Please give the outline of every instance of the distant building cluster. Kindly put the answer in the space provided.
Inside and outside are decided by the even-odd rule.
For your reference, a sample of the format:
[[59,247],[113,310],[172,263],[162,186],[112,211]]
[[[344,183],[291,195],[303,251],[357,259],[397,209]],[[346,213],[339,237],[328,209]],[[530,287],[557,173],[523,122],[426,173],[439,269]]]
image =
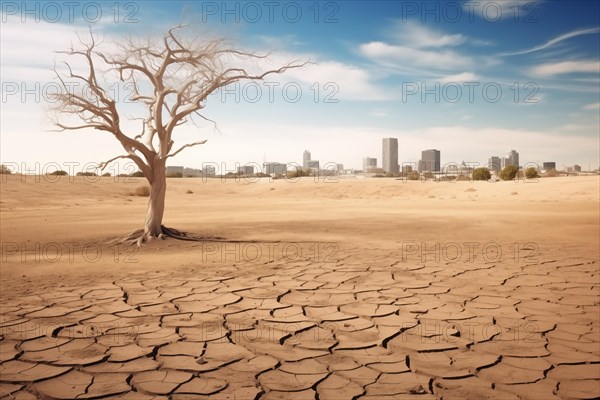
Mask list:
[[[398,161],[398,138],[384,138],[382,141],[382,164],[381,168],[377,168],[377,159],[369,157],[363,158],[363,173],[368,175],[385,174],[396,174],[400,173],[405,174],[415,170],[421,173],[428,173],[439,174],[443,172],[452,174],[465,175],[472,173],[473,167],[466,165],[464,161],[459,165],[455,163],[443,166],[441,160],[441,151],[437,149],[428,149],[421,151],[421,157],[417,163],[407,163],[401,167]],[[519,153],[515,150],[510,150],[505,157],[493,156],[489,158],[487,168],[496,173],[510,165],[519,166]]]
[[[430,149],[422,150],[420,159],[416,162],[405,163],[401,166],[399,162],[398,139],[389,137],[382,140],[382,166],[378,167],[378,159],[374,157],[364,157],[362,161],[362,170],[344,169],[343,164],[335,163],[327,163],[323,165],[317,160],[313,160],[310,150],[304,150],[302,157],[302,167],[293,163],[288,164],[277,162],[263,162],[262,171],[256,171],[254,166],[261,167],[257,164],[237,167],[237,173],[229,172],[225,175],[254,176],[261,173],[272,176],[295,174],[293,176],[322,176],[355,174],[360,173],[367,176],[379,176],[387,174],[410,176],[409,174],[427,174],[439,177],[443,174],[461,176],[471,176],[475,167],[466,165],[464,161],[460,164],[452,163],[443,166],[441,162],[441,151],[437,149]],[[507,152],[505,157],[491,156],[486,167],[495,175],[499,175],[500,171],[509,166],[521,168],[520,164],[519,153],[514,149]],[[216,165],[208,165],[200,169],[185,168],[181,166],[167,166],[167,176],[195,177],[204,176],[217,176]],[[536,167],[540,172],[557,171],[556,163],[548,161],[542,164],[542,168]],[[576,164],[566,168],[566,173],[579,173],[583,170],[580,165]]]
[[493,156],[489,158],[487,167],[489,170],[497,173],[508,166],[513,166],[520,167],[519,158],[519,153],[514,150],[510,150],[505,157]]

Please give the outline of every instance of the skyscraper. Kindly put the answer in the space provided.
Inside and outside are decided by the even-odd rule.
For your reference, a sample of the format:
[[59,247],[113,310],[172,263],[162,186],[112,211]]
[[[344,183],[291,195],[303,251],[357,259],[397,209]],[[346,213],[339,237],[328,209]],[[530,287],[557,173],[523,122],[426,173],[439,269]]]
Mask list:
[[308,163],[311,159],[311,153],[307,150],[306,149],[303,153],[303,168],[304,170],[308,169]]
[[397,138],[383,138],[382,167],[385,173],[399,173],[398,156],[398,142]]
[[513,165],[517,167],[519,167],[519,154],[517,151],[513,150],[512,150],[507,153],[507,157],[509,161],[509,165]]
[[441,154],[439,150],[435,149],[430,149],[422,151],[421,159],[418,166],[419,168],[419,172],[437,172],[441,170],[440,154]]
[[488,166],[487,166],[490,171],[496,171],[496,172],[500,171],[501,167],[501,161],[500,157],[494,156],[493,156],[489,158],[488,162]]

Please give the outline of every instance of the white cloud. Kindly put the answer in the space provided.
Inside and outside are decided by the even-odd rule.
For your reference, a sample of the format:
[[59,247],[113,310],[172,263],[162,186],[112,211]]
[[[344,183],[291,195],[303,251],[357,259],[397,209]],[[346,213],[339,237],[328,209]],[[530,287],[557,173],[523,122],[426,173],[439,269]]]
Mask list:
[[468,68],[473,64],[471,58],[449,50],[430,51],[399,45],[392,45],[382,42],[372,42],[360,45],[359,51],[362,55],[382,64],[388,66],[408,66],[424,68],[428,68],[436,70],[451,70],[459,68]]
[[543,64],[536,66],[531,69],[531,74],[542,77],[550,77],[556,75],[572,73],[600,73],[600,61],[596,60],[587,60],[585,61],[567,61]]
[[477,75],[471,72],[463,72],[463,73],[452,75],[446,76],[440,79],[440,82],[445,83],[453,83],[472,82],[478,80],[479,78]]
[[579,36],[583,35],[592,34],[600,32],[600,28],[592,28],[590,29],[581,29],[577,30],[564,34],[552,39],[541,45],[536,46],[532,48],[520,51],[509,53],[503,53],[499,55],[504,56],[520,55],[535,52],[546,49],[568,39]]
[[522,22],[524,19],[535,20],[539,10],[539,4],[543,0],[478,0],[472,1],[468,0],[463,3],[464,10],[468,12],[469,17],[475,16],[491,22],[511,18]]
[[[336,61],[324,60],[300,69],[288,70],[281,78],[285,80],[293,80],[303,82],[310,86],[316,83],[330,93],[336,90],[340,90],[336,94],[336,98],[350,100],[385,100],[390,98],[389,90],[383,87],[379,87],[373,82],[371,73],[367,70],[356,66]],[[329,89],[324,87],[330,83]]]
[[390,114],[386,111],[380,110],[374,109],[376,110],[371,110],[369,114],[372,116],[380,118],[388,117],[389,115]]
[[600,102],[596,103],[594,103],[588,104],[583,107],[584,110],[589,110],[600,111]]
[[400,28],[398,36],[401,42],[409,44],[411,47],[420,48],[432,47],[435,48],[447,46],[456,46],[465,42],[466,37],[461,34],[446,34],[442,32],[431,29],[422,24],[411,21],[396,25]]

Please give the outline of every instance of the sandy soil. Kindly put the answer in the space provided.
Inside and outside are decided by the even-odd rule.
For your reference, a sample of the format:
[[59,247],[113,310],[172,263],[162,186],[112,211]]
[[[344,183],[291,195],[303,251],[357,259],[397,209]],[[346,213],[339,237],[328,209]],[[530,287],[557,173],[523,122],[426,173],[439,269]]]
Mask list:
[[3,176],[0,188],[1,277],[0,284],[0,395],[24,399],[89,397],[140,398],[317,398],[321,399],[466,398],[592,398],[600,396],[600,220],[599,177],[546,178],[533,182],[405,182],[393,179],[345,179],[315,182],[311,177],[298,181],[169,179],[165,225],[213,238],[204,242],[154,241],[143,247],[107,246],[105,242],[141,227],[147,199],[130,195],[144,180],[110,178]]

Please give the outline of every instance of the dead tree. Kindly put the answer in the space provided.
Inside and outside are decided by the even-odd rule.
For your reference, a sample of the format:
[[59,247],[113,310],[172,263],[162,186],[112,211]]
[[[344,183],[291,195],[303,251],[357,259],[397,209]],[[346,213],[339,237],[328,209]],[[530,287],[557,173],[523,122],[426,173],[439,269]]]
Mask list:
[[[280,74],[289,69],[303,66],[307,63],[292,62],[277,68],[253,72],[248,72],[251,62],[266,61],[269,56],[237,49],[222,39],[204,40],[185,40],[182,33],[182,26],[169,29],[160,41],[147,40],[141,44],[132,40],[128,40],[117,43],[117,50],[101,52],[92,32],[88,43],[80,39],[81,47],[59,52],[70,57],[82,57],[85,66],[83,72],[76,72],[70,62],[64,62],[66,69],[62,74],[55,69],[61,89],[57,95],[56,108],[59,113],[70,117],[76,123],[54,122],[60,131],[92,128],[113,135],[123,148],[125,153],[100,164],[101,169],[118,159],[131,159],[144,175],[150,186],[150,194],[144,228],[124,237],[123,241],[140,244],[154,237],[164,238],[168,236],[183,239],[190,239],[186,234],[162,225],[165,206],[166,180],[166,161],[187,148],[204,144],[207,140],[200,140],[174,148],[173,134],[178,126],[193,121],[193,115],[206,119],[201,112],[205,107],[208,96],[228,85],[245,80],[259,81],[271,74]],[[133,94],[128,100],[142,106],[144,116],[139,117],[142,127],[138,132],[125,132],[121,125],[124,116],[118,102],[106,87],[106,81],[100,78],[112,73],[115,78],[132,88]]]

